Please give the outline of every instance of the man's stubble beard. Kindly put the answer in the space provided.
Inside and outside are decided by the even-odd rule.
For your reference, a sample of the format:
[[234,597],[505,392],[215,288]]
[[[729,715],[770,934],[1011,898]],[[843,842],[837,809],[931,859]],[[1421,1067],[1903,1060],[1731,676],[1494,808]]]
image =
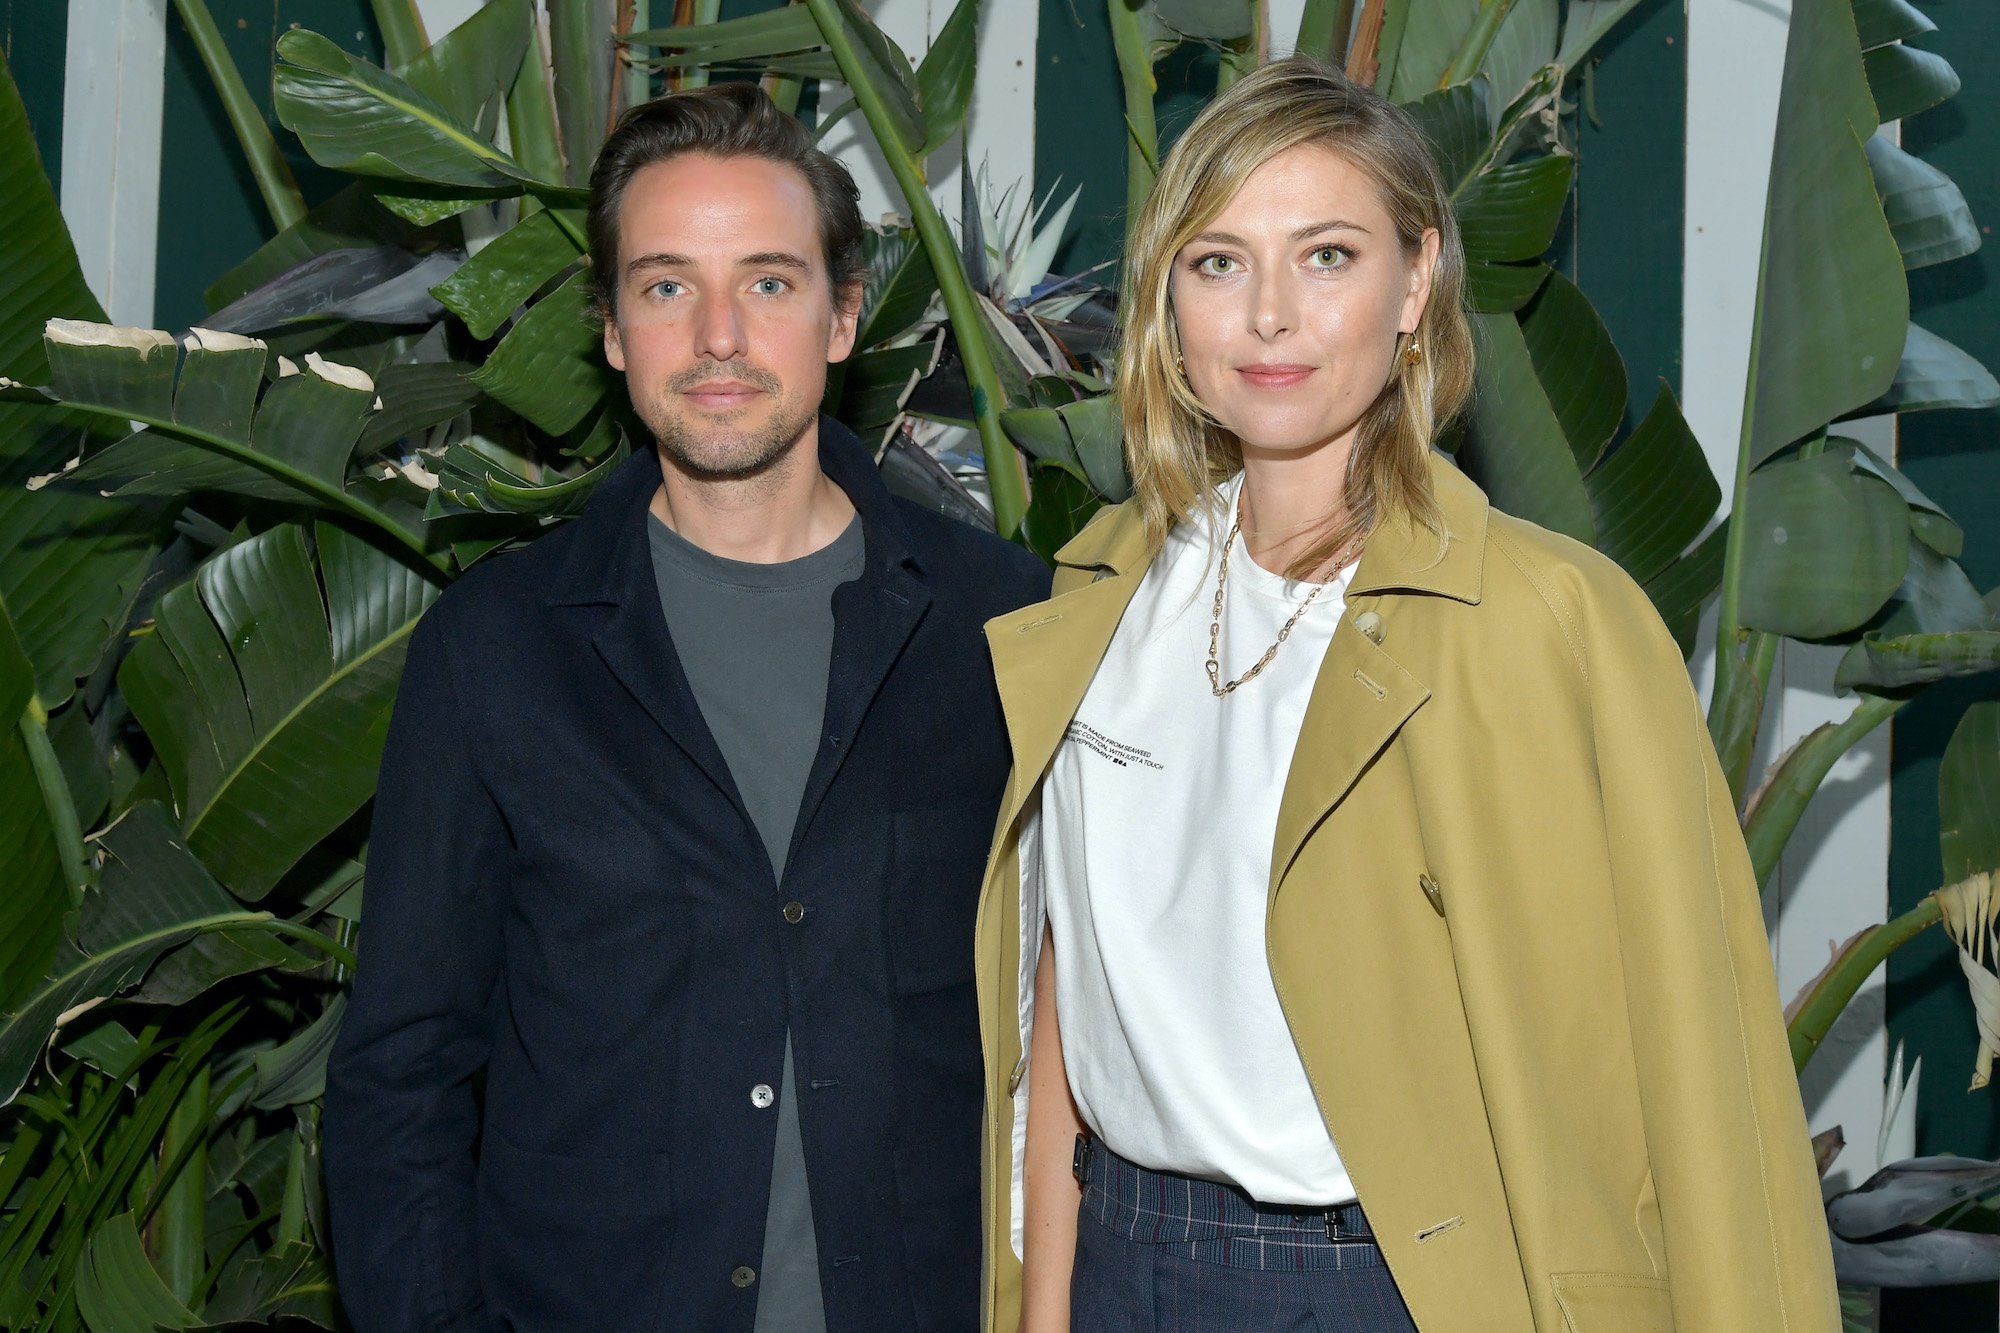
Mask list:
[[[769,372],[750,368],[725,366],[692,370],[673,376],[662,393],[643,405],[634,404],[664,453],[684,474],[697,481],[715,482],[747,480],[769,471],[788,455],[818,413],[818,403],[794,403],[781,382]],[[706,423],[693,414],[673,412],[666,404],[704,383],[732,379],[751,384],[771,399],[771,415],[762,426],[739,429],[726,422]]]

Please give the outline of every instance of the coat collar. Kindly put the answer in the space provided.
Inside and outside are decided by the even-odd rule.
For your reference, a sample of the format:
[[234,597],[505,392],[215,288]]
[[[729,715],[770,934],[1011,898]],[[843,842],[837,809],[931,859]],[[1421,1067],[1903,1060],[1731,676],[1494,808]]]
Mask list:
[[[579,627],[618,682],[739,811],[752,845],[762,847],[732,774],[699,709],[665,621],[646,528],[647,508],[662,479],[658,454],[648,447],[606,477],[575,524],[575,536],[551,585],[551,606],[581,608]],[[932,601],[921,563],[910,547],[909,530],[863,444],[845,426],[821,416],[818,430],[820,467],[847,494],[862,522],[866,555],[862,577],[835,590],[833,602],[835,621],[823,731],[791,840],[795,852],[852,746],[851,740]]]
[[[1155,553],[1135,505],[1107,512],[1057,554],[1059,566],[1097,572],[1097,577],[1050,600],[989,621],[987,631],[1016,764],[1002,806],[999,828],[1002,837],[1039,783]],[[1297,752],[1312,762],[1294,764],[1284,793],[1273,850],[1272,891],[1320,816],[1343,796],[1365,766],[1429,697],[1429,689],[1402,666],[1389,648],[1363,633],[1348,614],[1335,630],[1309,703]],[[1350,606],[1379,593],[1415,592],[1476,604],[1481,599],[1488,504],[1483,493],[1448,460],[1434,453],[1430,460],[1433,490],[1448,532],[1442,557],[1430,532],[1404,521],[1393,522],[1372,537],[1345,595]]]
[[[656,448],[641,448],[602,482],[575,523],[576,535],[551,586],[549,604],[563,606],[623,603],[637,591],[654,592],[644,517],[663,476]],[[827,416],[818,420],[818,453],[821,470],[845,492],[864,524],[869,572],[883,576],[901,566],[921,576],[922,564],[910,547],[907,527],[865,446],[849,428]]]
[[[1428,457],[1433,492],[1445,522],[1448,542],[1441,557],[1431,532],[1406,520],[1392,520],[1371,536],[1346,593],[1349,598],[1384,592],[1421,592],[1477,605],[1482,595],[1484,550],[1489,507],[1485,494],[1444,455],[1434,452]],[[1156,554],[1136,505],[1126,504],[1093,523],[1057,553],[1057,564],[1078,569],[1098,569],[1122,576],[1145,568]]]

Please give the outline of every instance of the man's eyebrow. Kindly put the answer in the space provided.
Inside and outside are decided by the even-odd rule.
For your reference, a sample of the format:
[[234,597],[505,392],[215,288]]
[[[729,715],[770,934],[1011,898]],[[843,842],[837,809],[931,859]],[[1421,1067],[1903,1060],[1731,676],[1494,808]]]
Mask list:
[[[740,268],[765,268],[776,267],[810,274],[811,266],[807,260],[797,254],[781,251],[764,251],[746,255],[735,261]],[[655,252],[636,257],[625,266],[628,275],[656,268],[691,267],[695,264],[690,257],[671,252]]]
[[[1365,235],[1369,233],[1367,228],[1345,220],[1329,219],[1299,227],[1290,233],[1289,240],[1299,241],[1327,231],[1336,230],[1354,231]],[[1247,245],[1243,238],[1233,233],[1209,230],[1190,239],[1195,242]]]

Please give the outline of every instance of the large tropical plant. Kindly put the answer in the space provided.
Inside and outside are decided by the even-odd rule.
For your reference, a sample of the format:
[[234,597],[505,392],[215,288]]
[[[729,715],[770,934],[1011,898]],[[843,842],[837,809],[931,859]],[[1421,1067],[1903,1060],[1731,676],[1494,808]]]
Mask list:
[[[829,384],[828,407],[881,443],[890,484],[1049,551],[1126,484],[1102,372],[1105,296],[1044,274],[1059,224],[1032,225],[1033,203],[969,197],[955,236],[925,190],[924,163],[960,129],[969,97],[977,0],[963,0],[915,68],[851,0],[818,0],[718,23],[713,4],[677,4],[671,25],[633,31],[629,5],[607,31],[583,2],[532,0],[492,0],[441,42],[428,43],[410,0],[374,0],[387,60],[378,67],[309,32],[282,37],[273,77],[279,118],[319,162],[353,175],[353,185],[308,209],[199,0],[174,0],[217,84],[278,234],[212,287],[205,328],[180,335],[107,328],[82,282],[10,82],[0,88],[0,227],[17,253],[0,282],[0,546],[0,861],[14,886],[0,896],[0,1105],[0,1326],[113,1329],[336,1317],[317,1180],[317,1096],[361,909],[366,805],[404,642],[424,607],[466,566],[568,519],[627,448],[627,409],[585,317],[580,181],[614,111],[660,86],[748,73],[791,106],[809,84],[845,83],[904,193],[911,225],[874,234],[858,354]],[[1726,537],[1699,539],[1720,493],[1666,394],[1621,443],[1625,372],[1586,299],[1545,261],[1572,174],[1556,110],[1566,74],[1632,0],[1366,0],[1361,12],[1313,0],[1301,36],[1410,104],[1437,142],[1469,235],[1491,401],[1455,444],[1502,505],[1596,542],[1632,569],[1684,637],[1717,583]],[[1183,39],[1223,46],[1226,76],[1259,60],[1269,40],[1261,4],[1109,0],[1128,96],[1134,198],[1143,198],[1158,151],[1151,115],[1151,59]],[[954,426],[971,439],[958,476],[918,441]]]

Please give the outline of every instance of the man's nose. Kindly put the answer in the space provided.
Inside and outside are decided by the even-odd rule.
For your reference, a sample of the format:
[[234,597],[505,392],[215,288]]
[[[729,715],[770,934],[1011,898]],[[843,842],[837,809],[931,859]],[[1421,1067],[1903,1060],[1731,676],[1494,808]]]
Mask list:
[[745,351],[745,339],[741,319],[734,300],[728,295],[703,297],[698,308],[694,351],[697,355],[725,362],[740,355]]

